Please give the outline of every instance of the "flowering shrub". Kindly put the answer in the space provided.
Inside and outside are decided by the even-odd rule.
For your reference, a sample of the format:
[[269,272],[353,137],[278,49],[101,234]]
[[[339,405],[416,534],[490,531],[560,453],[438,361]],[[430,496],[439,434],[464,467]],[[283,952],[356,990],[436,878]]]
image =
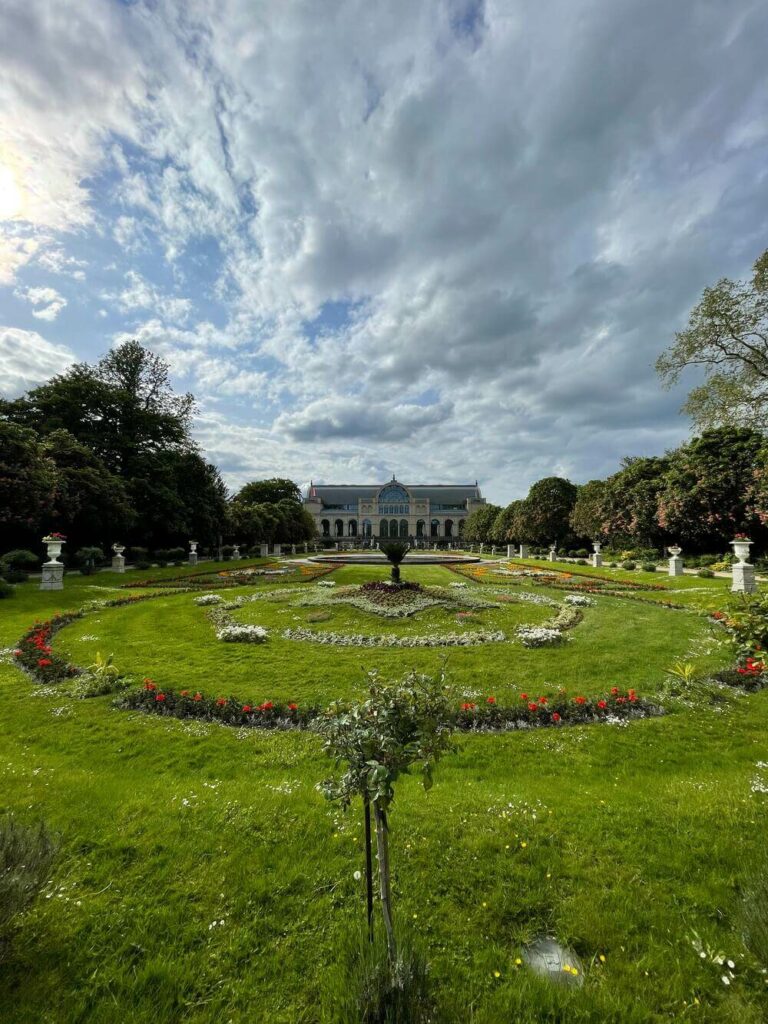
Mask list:
[[335,581],[329,580],[320,580],[317,585],[322,587],[331,588],[336,586]]
[[582,594],[568,594],[564,599],[564,603],[581,607],[594,606],[596,601]]
[[231,623],[222,626],[216,630],[216,639],[226,642],[251,643],[262,643],[266,641],[268,637],[268,631],[262,626],[247,624]]
[[521,626],[516,628],[516,636],[525,647],[530,648],[535,648],[561,643],[564,639],[560,630],[543,626]]
[[210,606],[222,603],[223,599],[219,594],[206,594],[194,599],[194,604],[202,606]]
[[282,636],[286,639],[298,641],[308,641],[328,645],[362,647],[409,648],[463,646],[474,646],[486,643],[506,641],[506,635],[501,631],[481,631],[461,633],[431,634],[408,636],[353,634],[346,634],[331,632],[317,632],[302,627],[283,631]]
[[[526,693],[520,694],[518,702],[508,706],[500,705],[494,695],[479,701],[463,701],[450,716],[455,727],[467,731],[496,732],[530,728],[561,727],[569,724],[614,723],[618,721],[662,715],[663,709],[639,696],[634,689],[624,690],[614,686],[609,693],[592,697],[570,696],[563,690],[552,696],[529,697]],[[220,722],[229,726],[281,729],[307,728],[312,721],[326,712],[318,706],[266,701],[260,704],[243,701],[235,696],[209,696],[197,691],[164,687],[147,678],[141,688],[121,695],[114,703],[120,709],[135,709],[160,715]]]

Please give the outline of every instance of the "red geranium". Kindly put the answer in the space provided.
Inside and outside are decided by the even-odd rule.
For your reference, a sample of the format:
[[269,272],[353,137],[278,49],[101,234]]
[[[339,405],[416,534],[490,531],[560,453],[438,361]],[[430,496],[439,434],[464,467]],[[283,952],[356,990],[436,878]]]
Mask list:
[[295,703],[289,703],[288,707],[290,711],[294,711],[298,710],[298,705]]
[[555,712],[552,715],[552,721],[556,723],[560,721],[561,717],[559,713]]
[[201,693],[197,692],[194,696],[194,701],[198,702],[202,700],[202,696]]
[[226,698],[221,697],[216,700],[217,707],[218,706],[222,706],[226,705],[227,701]]
[[158,702],[163,702],[167,699],[166,698],[164,693],[157,693],[155,697],[155,701]]
[[574,698],[574,702],[580,705],[584,705],[586,702],[586,698],[582,696],[578,696]]
[[601,709],[605,709],[607,706],[607,702],[604,700],[599,700],[597,703],[597,707]]
[[520,695],[520,699],[523,700],[528,700],[528,694],[526,693],[521,693]]
[[180,695],[183,696],[188,696],[189,692],[187,689],[180,691]]
[[247,713],[251,711],[252,710],[252,706],[247,704],[242,706],[242,711],[243,713]]
[[259,706],[258,710],[265,711],[272,710],[274,706],[272,702],[264,702]]
[[21,657],[23,653],[20,649],[15,649],[13,653],[15,657]]
[[529,711],[536,711],[538,710],[538,706],[536,703],[530,702],[528,706]]
[[490,704],[496,704],[496,700],[495,696],[489,696],[487,699],[487,703]]
[[612,687],[611,690],[611,695],[615,696],[618,695],[619,691],[618,687]]
[[476,708],[476,704],[474,703],[468,702],[461,705],[461,710],[467,711],[472,710]]
[[548,702],[548,698],[544,696],[542,696],[538,698],[538,703],[542,705],[546,705]]
[[52,663],[51,659],[47,658],[38,659],[38,667],[46,667],[51,665]]

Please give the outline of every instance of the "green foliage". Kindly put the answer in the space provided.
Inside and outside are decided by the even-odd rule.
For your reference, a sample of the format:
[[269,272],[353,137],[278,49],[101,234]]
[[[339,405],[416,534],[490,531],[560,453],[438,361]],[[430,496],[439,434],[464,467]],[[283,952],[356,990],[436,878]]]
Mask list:
[[43,824],[31,827],[24,826],[12,815],[6,815],[0,821],[0,961],[5,951],[9,930],[20,914],[30,906],[49,877],[56,850],[56,844]]
[[15,592],[14,586],[9,582],[4,579],[0,578],[0,599],[4,599],[12,597]]
[[92,575],[96,570],[97,563],[103,562],[105,557],[102,549],[95,546],[88,546],[80,549],[76,552],[75,557],[81,566],[80,570],[83,575]]
[[405,558],[409,550],[409,543],[402,541],[383,541],[379,543],[379,548],[388,560],[392,566],[392,580],[397,584],[400,580],[400,573],[399,566]]
[[626,560],[621,563],[621,568],[628,571],[634,571],[636,568],[636,563],[631,560]]
[[18,570],[27,571],[32,571],[40,567],[41,559],[34,552],[24,549],[17,549],[4,553],[0,559],[0,566],[3,568],[7,567]]
[[56,481],[55,466],[34,430],[26,426],[0,419],[0,523],[5,534],[10,526],[21,529],[38,530],[54,504]]
[[101,652],[97,652],[94,663],[86,667],[86,671],[97,681],[103,681],[116,679],[120,676],[120,672],[113,663],[113,653],[105,657]]
[[707,568],[702,568],[698,570],[697,575],[699,578],[706,579],[710,579],[714,578],[714,573],[711,569]]
[[577,488],[576,499],[570,517],[571,528],[575,536],[598,540],[606,534],[603,510],[603,502],[606,485],[604,481],[598,480],[592,480]]
[[559,545],[566,541],[570,533],[570,519],[576,502],[577,490],[576,486],[566,479],[555,477],[547,477],[533,484],[518,513],[520,522],[518,530],[521,541],[537,544],[555,543]]
[[768,971],[768,857],[764,847],[758,853],[757,862],[753,864],[748,882],[745,887],[740,910],[740,914],[745,944],[756,961],[760,971],[764,974]]
[[643,562],[640,567],[642,571],[651,573],[655,573],[657,570],[657,566],[655,562]]
[[271,478],[258,481],[253,481],[243,486],[239,492],[232,499],[245,505],[257,505],[264,504],[273,505],[286,500],[300,505],[302,498],[300,488],[291,480],[284,478]]
[[691,312],[687,327],[676,335],[674,344],[657,359],[656,368],[667,388],[677,382],[683,370],[689,366],[704,367],[706,382],[692,391],[684,407],[699,429],[731,425],[762,429],[768,427],[767,405],[768,399],[768,249],[755,261],[752,281],[732,281],[724,277],[713,286],[705,288],[701,299]]
[[524,532],[525,503],[520,500],[512,502],[497,514],[490,532],[491,539],[501,544],[512,542],[519,542],[521,536]]
[[386,811],[394,798],[394,785],[401,774],[409,774],[416,765],[427,790],[431,787],[433,765],[450,746],[452,719],[442,676],[431,677],[410,672],[400,683],[383,685],[374,672],[369,674],[369,698],[361,702],[334,701],[315,725],[322,738],[324,750],[346,768],[340,779],[328,779],[319,787],[328,799],[340,801],[346,807],[355,795],[369,800]]
[[660,546],[665,540],[665,535],[657,520],[658,499],[669,463],[666,458],[627,458],[622,461],[622,468],[606,480],[601,505],[604,531],[618,543],[623,539],[652,547]]
[[752,491],[750,484],[758,467],[761,450],[765,442],[763,435],[749,428],[724,427],[706,431],[700,436],[681,446],[671,455],[658,496],[657,519],[660,527],[670,536],[712,549],[719,547],[724,539],[729,539],[737,532],[753,532],[759,529],[760,523],[751,507]]
[[465,540],[472,543],[490,543],[495,539],[494,532],[497,517],[502,510],[500,506],[485,504],[468,515],[465,521],[464,536]]

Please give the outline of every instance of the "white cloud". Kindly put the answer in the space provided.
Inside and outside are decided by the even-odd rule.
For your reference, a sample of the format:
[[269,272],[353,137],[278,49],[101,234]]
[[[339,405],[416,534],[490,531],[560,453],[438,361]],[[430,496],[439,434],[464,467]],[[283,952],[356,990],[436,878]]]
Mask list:
[[0,394],[6,398],[15,398],[54,375],[61,372],[76,360],[74,353],[67,347],[50,343],[36,332],[0,325]]
[[130,270],[125,274],[126,286],[114,296],[104,294],[103,298],[115,298],[120,309],[125,312],[137,310],[149,310],[166,320],[174,322],[182,322],[186,320],[191,310],[191,302],[188,298],[169,296],[135,271]]
[[32,315],[36,318],[48,321],[54,321],[63,308],[67,305],[67,299],[52,287],[39,286],[41,287],[17,288],[14,295],[39,308],[32,309]]

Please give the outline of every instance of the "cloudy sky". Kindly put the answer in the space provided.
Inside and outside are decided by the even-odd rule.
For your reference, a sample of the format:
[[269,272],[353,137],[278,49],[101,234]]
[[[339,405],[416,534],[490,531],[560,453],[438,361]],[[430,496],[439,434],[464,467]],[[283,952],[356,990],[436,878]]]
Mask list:
[[298,481],[365,482],[396,474],[406,482],[480,482],[489,498],[502,503],[522,495],[533,480],[555,472],[578,482],[613,471],[622,455],[659,453],[685,437],[689,424],[677,413],[686,389],[664,393],[652,367],[706,284],[724,275],[741,277],[768,243],[768,7],[763,0],[386,0],[55,0],[3,0],[0,10],[0,392],[13,396],[76,360],[93,360],[114,344],[134,336],[167,358],[179,389],[194,391],[200,404],[195,434],[233,487],[253,477],[288,474]]

